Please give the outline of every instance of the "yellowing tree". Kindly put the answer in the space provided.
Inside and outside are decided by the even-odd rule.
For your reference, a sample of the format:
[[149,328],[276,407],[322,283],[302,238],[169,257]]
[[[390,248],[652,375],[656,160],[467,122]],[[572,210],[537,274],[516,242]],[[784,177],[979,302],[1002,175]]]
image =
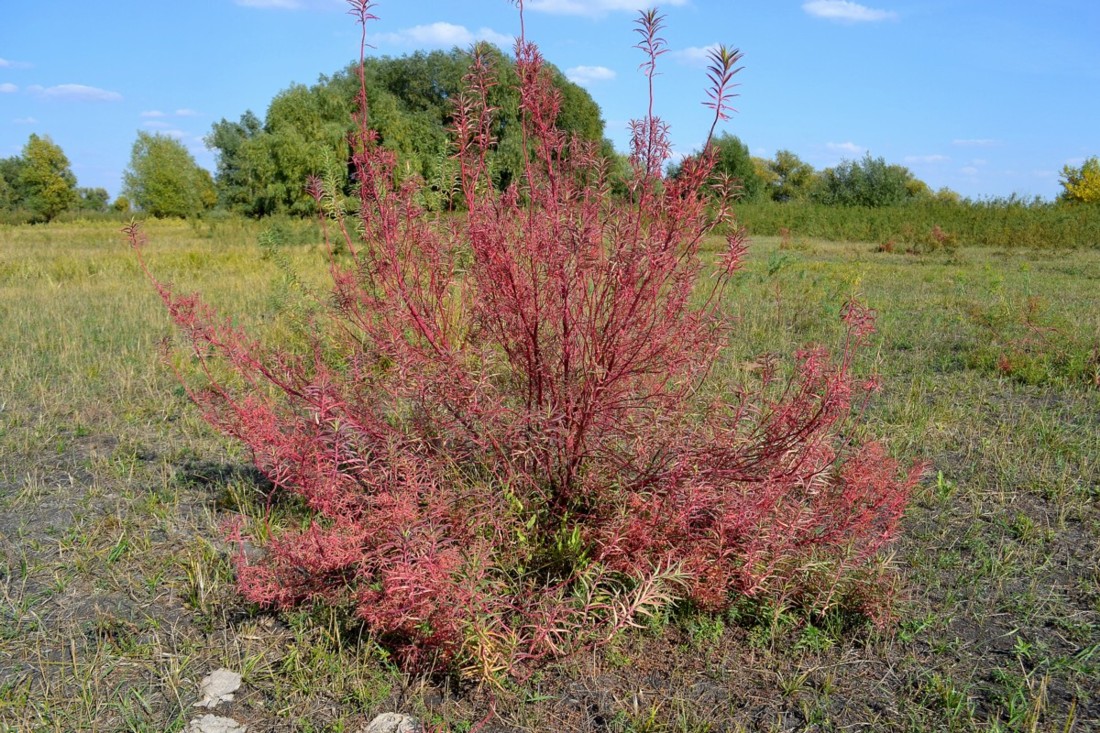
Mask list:
[[30,210],[37,221],[50,221],[62,212],[74,206],[77,202],[76,179],[70,168],[70,163],[60,147],[47,136],[41,137],[32,133],[22,152],[22,164],[19,169],[19,186],[25,195],[24,205]]
[[1080,167],[1065,166],[1061,174],[1063,190],[1062,199],[1069,202],[1080,203],[1100,203],[1100,158],[1093,156],[1085,161]]

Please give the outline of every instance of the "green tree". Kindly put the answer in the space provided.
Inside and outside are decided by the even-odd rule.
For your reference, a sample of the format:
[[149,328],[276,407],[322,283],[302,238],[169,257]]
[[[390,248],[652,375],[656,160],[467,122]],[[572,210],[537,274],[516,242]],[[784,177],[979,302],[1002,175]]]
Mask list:
[[216,200],[212,178],[208,172],[198,166],[191,154],[179,141],[167,135],[139,132],[132,150],[130,164],[123,176],[123,192],[134,206],[150,215],[157,217],[189,217],[199,214]]
[[959,193],[945,186],[936,190],[933,195],[933,199],[938,203],[945,204],[958,204],[962,203],[962,198]]
[[13,208],[12,203],[14,196],[14,191],[1,170],[0,170],[0,211],[5,211]]
[[21,173],[24,163],[23,159],[17,155],[8,158],[0,159],[0,192],[0,209],[13,210],[21,208],[24,199],[21,180]]
[[[750,201],[760,200],[764,195],[767,183],[760,170],[760,159],[751,157],[749,149],[738,137],[723,132],[711,141],[716,153],[716,161],[711,176],[727,175],[735,179],[741,187],[743,199]],[[676,178],[682,169],[681,163],[671,165],[667,174],[672,178]]]
[[102,212],[108,210],[109,194],[105,188],[77,188],[78,202],[78,208],[82,211],[87,211]]
[[49,221],[75,204],[77,200],[75,175],[71,171],[69,161],[60,147],[47,136],[41,137],[32,133],[22,152],[22,163],[19,168],[19,180],[16,188],[20,189],[22,206],[29,210],[36,221]]
[[1100,158],[1093,156],[1088,159],[1079,167],[1074,167],[1067,164],[1063,169],[1061,175],[1061,184],[1063,188],[1061,200],[1072,203],[1100,203]]
[[775,181],[769,191],[771,198],[777,201],[797,201],[806,199],[810,194],[817,181],[817,173],[811,165],[803,161],[795,154],[788,150],[779,150],[776,154],[774,159],[769,162],[769,166],[775,177]]
[[915,178],[905,166],[888,164],[883,157],[873,158],[869,153],[860,161],[845,161],[833,168],[826,169],[821,175],[819,182],[814,191],[814,197],[817,201],[830,205],[878,207],[902,204],[928,190],[927,186]]
[[[257,216],[275,212],[310,213],[315,205],[303,187],[308,176],[335,172],[346,193],[353,194],[347,141],[359,88],[357,64],[311,86],[294,85],[279,93],[268,108],[263,123],[248,112],[237,122],[218,121],[205,141],[218,155],[216,183],[220,202],[233,209]],[[456,49],[449,51],[420,52],[400,58],[368,58],[364,65],[370,125],[382,145],[398,156],[392,175],[398,181],[416,175],[428,184],[421,203],[433,207],[444,205],[453,177],[450,141],[453,107],[473,57],[469,52]],[[502,188],[518,177],[522,168],[522,136],[520,132],[518,82],[512,61],[493,46],[480,47],[495,69],[496,84],[489,92],[489,102],[497,111],[493,132],[495,143],[487,154],[495,185]],[[560,95],[559,125],[565,133],[602,144],[604,124],[598,106],[584,89],[568,81],[557,69],[549,68]]]
[[765,182],[757,172],[753,159],[747,146],[736,136],[724,132],[714,139],[713,144],[716,149],[717,158],[714,169],[715,174],[727,174],[738,179],[743,190],[743,198],[748,201],[757,201],[764,197],[765,189]]
[[255,140],[262,132],[262,123],[250,109],[243,114],[237,123],[224,119],[214,124],[212,132],[203,139],[207,147],[218,151],[216,177],[218,202],[225,208],[254,215],[260,213],[254,210],[255,203],[260,199],[260,189],[266,186],[259,168],[252,163],[256,157],[253,153],[257,146]]

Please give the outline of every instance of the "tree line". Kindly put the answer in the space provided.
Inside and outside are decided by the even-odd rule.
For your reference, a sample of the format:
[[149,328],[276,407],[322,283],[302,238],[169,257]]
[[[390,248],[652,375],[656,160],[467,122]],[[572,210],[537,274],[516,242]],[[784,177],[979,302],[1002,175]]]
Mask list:
[[[21,221],[48,221],[67,211],[138,211],[154,217],[192,217],[216,208],[253,217],[276,214],[307,215],[316,207],[304,185],[309,176],[321,176],[352,195],[348,144],[359,87],[357,63],[310,86],[295,83],[275,96],[262,119],[248,110],[235,121],[223,119],[214,124],[204,142],[217,155],[214,175],[200,166],[182,143],[167,135],[138,131],[119,197],[111,204],[106,189],[79,187],[63,150],[47,136],[31,135],[20,155],[0,160],[0,210]],[[415,175],[425,181],[421,204],[430,209],[450,207],[456,186],[449,139],[453,110],[472,59],[471,52],[456,50],[367,59],[363,70],[371,125],[381,144],[397,156],[393,175],[398,181]],[[746,201],[810,202],[836,206],[883,207],[918,201],[960,202],[958,194],[946,188],[934,191],[905,167],[870,155],[819,171],[789,150],[779,150],[772,159],[755,157],[738,137],[724,133],[716,139],[718,159],[714,172],[737,178]],[[489,101],[497,111],[489,162],[494,185],[503,189],[522,171],[523,145],[519,122],[519,90],[512,59],[487,44],[481,48],[495,68],[496,83],[489,92]],[[628,163],[605,136],[601,110],[589,94],[550,66],[561,102],[558,124],[566,134],[597,143],[612,172],[625,172]],[[1077,167],[1067,165],[1062,171],[1062,202],[1100,203],[1100,159],[1093,157]],[[669,176],[677,176],[683,163],[670,166]]]

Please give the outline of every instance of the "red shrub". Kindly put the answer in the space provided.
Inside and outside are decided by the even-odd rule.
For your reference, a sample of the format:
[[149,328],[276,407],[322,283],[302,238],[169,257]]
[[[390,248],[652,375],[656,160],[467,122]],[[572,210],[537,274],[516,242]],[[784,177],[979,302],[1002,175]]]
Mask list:
[[[893,536],[916,472],[904,476],[877,444],[856,445],[841,436],[869,385],[853,383],[850,358],[872,330],[871,314],[853,302],[844,311],[849,335],[837,360],[814,348],[798,354],[791,378],[781,379],[774,365],[723,402],[704,402],[698,389],[730,334],[721,308],[725,285],[740,265],[745,239],[730,210],[731,181],[711,181],[711,150],[688,160],[676,181],[661,177],[670,152],[667,128],[651,111],[633,126],[629,198],[612,198],[607,163],[588,142],[568,138],[554,126],[560,100],[537,48],[521,36],[514,47],[521,79],[526,175],[502,192],[494,190],[487,165],[494,124],[487,96],[494,75],[478,53],[455,109],[455,147],[466,211],[464,216],[431,216],[417,205],[417,180],[394,184],[395,159],[369,129],[364,95],[352,149],[362,206],[355,227],[345,223],[331,193],[311,185],[339,242],[331,259],[332,297],[311,325],[311,347],[303,355],[260,344],[217,317],[194,296],[180,296],[153,280],[208,378],[190,394],[209,422],[248,445],[259,468],[281,489],[302,497],[314,517],[307,529],[282,529],[259,565],[237,559],[241,593],[254,602],[282,608],[314,599],[353,605],[366,624],[409,665],[446,663],[484,679],[606,638],[618,628],[681,597],[717,610],[735,593],[780,592],[813,560],[832,569],[828,592]],[[727,117],[738,51],[714,52],[709,100],[715,123]],[[664,49],[660,17],[650,11],[637,22],[649,77]],[[730,233],[715,266],[702,266],[699,247],[718,224]],[[363,25],[373,18],[369,0],[351,3]],[[214,375],[229,366],[234,388]]]

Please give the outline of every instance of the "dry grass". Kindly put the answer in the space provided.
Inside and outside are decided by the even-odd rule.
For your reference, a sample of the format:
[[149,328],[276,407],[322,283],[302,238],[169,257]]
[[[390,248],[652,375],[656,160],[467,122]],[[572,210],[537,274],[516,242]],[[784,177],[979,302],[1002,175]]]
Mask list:
[[[902,457],[924,456],[934,463],[933,478],[910,511],[894,561],[902,572],[898,624],[882,633],[844,617],[808,618],[793,609],[742,602],[720,619],[680,610],[592,655],[566,660],[492,699],[487,691],[401,675],[340,611],[314,608],[275,618],[245,606],[235,594],[218,524],[235,512],[262,513],[262,487],[238,450],[201,424],[156,354],[168,322],[113,224],[0,228],[0,729],[4,731],[179,731],[194,715],[198,679],[221,665],[239,670],[246,681],[236,700],[218,711],[251,724],[253,730],[352,730],[381,711],[401,708],[443,729],[468,730],[494,712],[484,729],[502,731],[934,730],[1087,731],[1100,724],[1100,391],[1054,364],[1040,381],[1017,378],[981,355],[992,346],[983,317],[1038,298],[1043,317],[1074,338],[1047,342],[1049,350],[1085,351],[1100,338],[1100,311],[1094,304],[1100,252],[1012,253],[965,249],[953,255],[910,256],[873,253],[870,245],[761,240],[729,301],[742,323],[723,375],[729,379],[762,351],[789,352],[796,343],[834,338],[837,311],[846,294],[859,291],[881,315],[877,350],[865,357],[885,383],[868,416],[868,427]],[[157,223],[151,229],[150,257],[157,272],[264,327],[277,307],[277,269],[254,247],[259,225],[230,221],[213,224]],[[319,279],[323,262],[308,225],[284,223],[290,262]]]

